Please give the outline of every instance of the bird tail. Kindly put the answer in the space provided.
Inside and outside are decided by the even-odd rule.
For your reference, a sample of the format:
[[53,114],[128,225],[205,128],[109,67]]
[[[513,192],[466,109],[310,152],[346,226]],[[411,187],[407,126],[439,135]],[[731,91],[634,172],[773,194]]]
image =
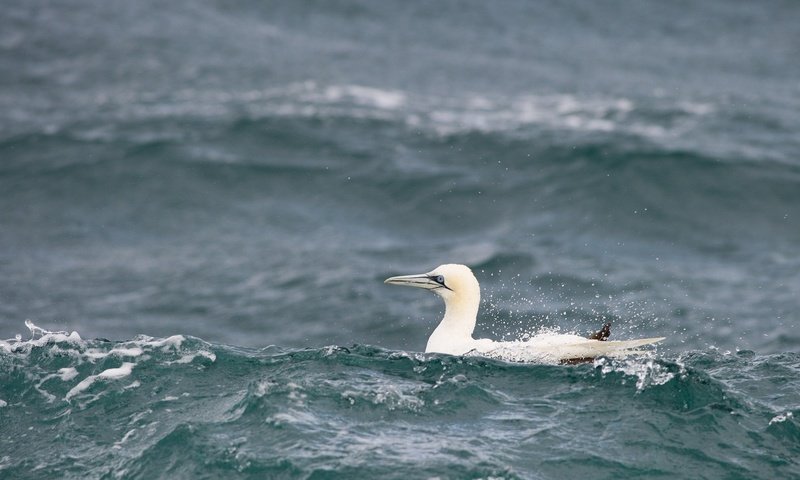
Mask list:
[[611,331],[610,332],[611,325],[611,322],[605,323],[601,329],[586,338],[593,340],[606,341],[610,335]]

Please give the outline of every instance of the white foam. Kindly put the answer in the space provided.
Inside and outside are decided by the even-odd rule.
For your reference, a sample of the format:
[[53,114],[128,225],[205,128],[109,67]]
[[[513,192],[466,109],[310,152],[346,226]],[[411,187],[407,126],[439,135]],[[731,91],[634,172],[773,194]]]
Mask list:
[[[676,374],[668,371],[664,366],[656,362],[651,358],[643,359],[640,357],[621,360],[612,360],[605,358],[600,358],[594,361],[594,365],[601,368],[603,375],[614,372],[619,372],[636,378],[636,387],[637,391],[641,391],[652,385],[663,385],[675,378]],[[678,363],[680,369],[679,374],[686,373],[682,364]],[[652,355],[651,351],[644,354]]]
[[299,385],[293,382],[288,382],[286,386],[288,387],[289,391],[287,397],[295,403],[296,405],[301,406],[305,405],[305,399],[307,398],[307,394],[303,392],[303,388]]
[[[537,125],[552,128],[585,131],[621,131],[647,137],[674,137],[696,126],[701,118],[715,112],[714,105],[684,99],[656,100],[655,104],[641,105],[627,97],[565,94],[531,94],[486,96],[469,93],[458,95],[429,95],[357,84],[319,84],[313,81],[305,81],[267,89],[234,91],[186,89],[176,93],[174,100],[168,103],[158,102],[146,94],[120,95],[104,100],[106,108],[115,107],[127,116],[156,117],[191,114],[195,116],[216,117],[222,115],[236,115],[244,108],[254,117],[344,117],[398,121],[416,129],[425,128],[442,135],[472,131],[515,131]],[[675,119],[665,126],[663,116]]]
[[106,379],[117,379],[125,377],[131,374],[135,363],[128,362],[124,362],[122,366],[105,370],[96,376],[99,378]]
[[[425,401],[420,394],[426,388],[412,383],[401,382],[393,385],[381,384],[351,385],[352,389],[342,392],[341,397],[353,405],[365,401],[377,405],[384,405],[389,411],[398,410],[420,411],[425,405]],[[463,374],[454,379],[438,380],[434,386],[430,387],[435,389],[445,382],[457,383],[467,379]]]
[[86,378],[80,382],[67,393],[64,400],[68,400],[75,395],[85,390],[96,380],[96,376],[91,376]]
[[65,395],[65,400],[69,400],[74,396],[86,390],[96,381],[100,379],[114,380],[126,377],[131,374],[135,363],[125,362],[120,367],[107,369],[96,375],[92,375],[82,380]]
[[777,415],[770,420],[768,425],[772,425],[775,423],[781,423],[792,418],[794,414],[790,411],[783,414],[781,414]]
[[291,424],[298,425],[318,425],[319,419],[311,412],[294,409],[290,409],[286,411],[276,414],[266,418],[265,422],[275,425]]
[[88,349],[84,352],[84,356],[93,362],[97,360],[102,359],[108,356],[108,352],[104,351],[100,349]]
[[53,332],[48,331],[37,326],[31,320],[25,320],[25,324],[31,334],[31,338],[23,341],[21,335],[16,335],[14,339],[6,340],[0,340],[0,352],[9,353],[15,353],[28,352],[35,347],[42,347],[49,344],[60,343],[69,343],[81,346],[82,342],[80,335],[76,332],[57,331]]
[[333,85],[325,88],[321,93],[321,98],[329,102],[340,102],[344,100],[350,100],[359,105],[370,106],[382,109],[396,109],[403,105],[406,96],[402,92],[355,85]]
[[177,360],[167,363],[172,364],[187,364],[192,362],[195,358],[200,357],[206,358],[213,362],[216,360],[216,355],[212,352],[202,350],[195,353],[183,355],[182,357]]
[[273,390],[277,385],[276,383],[269,380],[264,381],[260,381],[256,386],[256,390],[254,393],[256,397],[262,397]]
[[1,399],[0,400],[0,408],[6,407],[8,405],[7,402]]
[[114,355],[122,357],[135,357],[139,356],[143,354],[142,348],[136,347],[124,348],[116,347],[109,351],[109,355]]
[[136,428],[130,430],[124,435],[122,439],[117,442],[115,442],[112,448],[117,449],[121,449],[123,444],[132,436],[133,436],[136,431]]
[[58,374],[62,381],[68,381],[74,378],[78,375],[78,371],[73,367],[69,367],[65,368],[58,369]]
[[184,341],[185,341],[185,337],[181,335],[174,335],[164,339],[156,340],[152,340],[146,341],[141,343],[141,345],[156,348],[160,348],[164,351],[167,351],[171,349],[179,349]]
[[97,348],[87,349],[84,354],[88,358],[92,361],[96,361],[110,356],[125,357],[136,357],[140,356],[144,353],[143,349],[138,346],[128,347],[121,347],[117,346],[109,351],[105,351]]

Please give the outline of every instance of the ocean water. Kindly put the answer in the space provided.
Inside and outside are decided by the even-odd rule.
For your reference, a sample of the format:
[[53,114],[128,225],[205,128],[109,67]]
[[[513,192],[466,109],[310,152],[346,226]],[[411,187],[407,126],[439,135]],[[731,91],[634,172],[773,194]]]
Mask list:
[[5,478],[694,478],[795,478],[800,435],[796,417],[800,355],[795,353],[758,355],[751,351],[729,353],[702,351],[621,361],[598,360],[593,364],[574,366],[509,363],[489,359],[393,351],[364,345],[299,349],[230,347],[180,335],[166,338],[141,337],[121,342],[83,340],[76,334],[38,332],[34,340],[0,343],[4,404],[0,465]]
[[[800,77],[800,6],[793,2],[708,1],[699,4],[651,2],[292,2],[14,1],[0,8],[0,340],[0,478],[800,478]],[[443,311],[440,300],[424,292],[385,286],[382,279],[455,262],[472,266],[484,292],[476,336],[512,340],[546,330],[587,333],[610,320],[613,339],[665,336],[666,340],[646,357],[567,366],[420,354]]]

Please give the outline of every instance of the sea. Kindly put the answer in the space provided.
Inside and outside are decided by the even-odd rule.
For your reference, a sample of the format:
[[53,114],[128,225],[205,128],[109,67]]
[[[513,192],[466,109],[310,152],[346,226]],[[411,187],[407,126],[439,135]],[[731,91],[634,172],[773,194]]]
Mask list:
[[[0,9],[0,479],[800,479],[800,4],[793,1],[431,1],[292,0],[8,0]],[[443,312],[443,302],[430,292],[384,285],[386,277],[427,272],[445,262],[470,265],[483,290],[475,337],[519,341],[545,331],[588,334],[611,322],[611,339],[667,337],[643,355],[568,365],[422,353]]]

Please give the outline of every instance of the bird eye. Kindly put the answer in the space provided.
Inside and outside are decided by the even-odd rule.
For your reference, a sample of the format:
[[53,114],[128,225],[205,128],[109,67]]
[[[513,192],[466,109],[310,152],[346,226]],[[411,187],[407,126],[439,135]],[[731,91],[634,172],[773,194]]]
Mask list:
[[440,284],[444,284],[444,277],[441,275],[439,275],[435,277],[435,281]]

